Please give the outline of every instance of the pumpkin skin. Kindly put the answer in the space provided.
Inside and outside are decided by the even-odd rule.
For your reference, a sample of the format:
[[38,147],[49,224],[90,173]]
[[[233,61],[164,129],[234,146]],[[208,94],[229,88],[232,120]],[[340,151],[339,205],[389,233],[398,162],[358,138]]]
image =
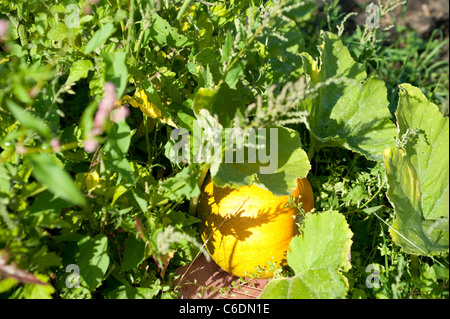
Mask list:
[[[246,186],[236,189],[215,187],[212,181],[207,181],[200,197],[196,215],[201,221],[199,227],[201,236],[212,259],[223,269],[229,273],[241,277],[248,277],[255,274],[260,278],[273,278],[273,271],[267,269],[276,261],[277,268],[281,266],[290,242],[293,237],[299,233],[296,223],[297,208],[285,207],[290,196],[275,196],[269,191],[254,185]],[[297,179],[297,187],[292,194],[298,202],[298,195],[301,195],[302,207],[307,211],[311,211],[314,206],[314,198],[311,186],[307,178]],[[256,269],[267,268],[261,272]]]

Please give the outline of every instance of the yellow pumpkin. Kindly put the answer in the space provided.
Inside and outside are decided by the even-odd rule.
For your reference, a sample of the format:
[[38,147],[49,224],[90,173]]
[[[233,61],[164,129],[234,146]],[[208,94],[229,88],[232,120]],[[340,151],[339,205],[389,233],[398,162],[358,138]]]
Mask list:
[[[269,191],[254,185],[246,186],[236,189],[216,187],[212,181],[207,181],[200,196],[197,211],[197,216],[201,221],[199,227],[202,239],[206,242],[206,247],[213,260],[224,270],[239,277],[247,277],[257,274],[259,278],[273,278],[273,271],[269,269],[271,264],[280,267],[283,261],[291,239],[298,234],[298,228],[296,224],[298,209],[293,207],[286,207],[290,196],[275,196]],[[313,192],[308,179],[297,179],[297,187],[291,196],[295,196],[297,204],[299,195],[301,196],[302,207],[307,211],[311,211],[314,206]]]

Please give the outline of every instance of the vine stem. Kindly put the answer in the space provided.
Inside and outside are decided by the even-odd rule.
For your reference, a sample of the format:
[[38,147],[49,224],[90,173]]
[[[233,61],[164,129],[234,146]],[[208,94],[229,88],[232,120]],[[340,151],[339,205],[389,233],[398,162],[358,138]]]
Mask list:
[[[21,154],[38,153],[44,152],[42,153],[53,153],[58,152],[50,147],[26,147],[28,148],[24,148],[23,153],[19,153]],[[80,143],[77,141],[73,142],[70,142],[66,144],[64,144],[60,146],[58,151],[62,152],[80,147]],[[7,155],[3,157],[0,157],[0,164],[5,162],[11,157],[16,154],[19,154],[15,151],[14,151],[7,153]]]
[[[200,174],[197,183],[198,181],[198,186],[200,190],[201,190],[206,176],[209,169],[209,164],[204,164],[201,168]],[[195,216],[196,216],[196,213],[200,195],[199,196],[192,198],[189,205],[189,214]]]
[[145,131],[145,137],[147,152],[148,158],[148,162],[151,163],[152,161],[152,150],[150,144],[149,136],[148,123],[148,119],[147,115],[143,114],[143,123]]
[[190,4],[192,0],[185,0],[176,18],[178,21],[182,19],[181,18],[189,5]]
[[317,147],[317,143],[318,141],[316,137],[312,134],[310,134],[310,136],[311,142],[310,147],[307,154],[309,162],[310,160],[310,163],[315,153]]

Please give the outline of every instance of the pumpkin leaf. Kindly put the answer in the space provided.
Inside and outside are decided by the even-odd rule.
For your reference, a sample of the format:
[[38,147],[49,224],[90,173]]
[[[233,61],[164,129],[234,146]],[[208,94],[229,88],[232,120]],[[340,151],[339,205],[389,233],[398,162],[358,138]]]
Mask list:
[[396,127],[392,121],[388,106],[387,91],[384,82],[375,78],[368,78],[363,65],[354,61],[349,51],[338,37],[332,33],[322,32],[324,42],[319,48],[321,58],[317,62],[307,53],[302,54],[305,72],[309,80],[309,87],[317,93],[311,98],[305,100],[300,104],[300,108],[309,112],[309,116],[305,117],[305,123],[310,132],[319,140],[319,147],[326,146],[343,147],[361,154],[372,160],[381,160],[383,149],[395,145]]
[[305,218],[300,231],[301,235],[294,237],[290,243],[287,255],[288,265],[294,270],[295,276],[289,278],[275,279],[269,282],[261,294],[259,298],[294,299],[318,299],[345,298],[348,288],[347,278],[341,273],[348,271],[351,267],[348,257],[351,247],[353,234],[348,225],[343,215],[335,211],[312,214]]
[[400,89],[400,95],[396,115],[399,129],[398,138],[398,148],[393,147],[385,150],[384,157],[388,186],[387,196],[394,208],[396,218],[390,230],[393,240],[407,252],[413,254],[429,256],[449,251],[449,212],[448,208],[449,190],[449,119],[442,117],[437,106],[427,100],[419,89],[409,84],[401,84]]
[[[302,148],[298,132],[284,127],[271,127],[255,131],[258,146],[239,148],[233,151],[233,160],[227,160],[226,153],[224,163],[220,163],[215,166],[211,165],[211,175],[216,186],[223,187],[227,186],[233,188],[237,188],[254,183],[259,186],[270,191],[275,195],[279,196],[284,195],[290,195],[296,187],[296,179],[306,177],[310,169],[310,164],[306,154]],[[238,160],[238,155],[242,152],[248,155],[242,160]],[[255,154],[256,158],[250,154]],[[260,146],[266,146],[261,149]]]

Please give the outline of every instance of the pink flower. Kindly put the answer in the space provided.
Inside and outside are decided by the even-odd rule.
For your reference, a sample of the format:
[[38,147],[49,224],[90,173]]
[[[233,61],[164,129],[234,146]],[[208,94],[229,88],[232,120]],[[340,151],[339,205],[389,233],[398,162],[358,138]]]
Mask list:
[[23,144],[19,143],[18,143],[16,147],[16,153],[19,154],[24,154],[28,151],[27,150]]
[[105,120],[108,118],[115,105],[117,98],[115,85],[111,82],[106,82],[104,86],[104,96],[100,102],[99,101],[98,109],[96,113],[94,118],[93,129],[91,133],[93,137],[94,136],[101,134]]
[[92,135],[95,136],[101,134],[104,122],[108,118],[109,114],[109,111],[106,109],[101,107],[101,101],[99,104],[99,108],[95,115],[94,119],[93,128],[91,132]]
[[84,148],[87,153],[90,153],[95,151],[98,145],[98,143],[96,139],[92,138],[89,139],[84,141]]
[[116,89],[115,85],[111,82],[106,82],[104,86],[104,97],[102,100],[105,105],[103,106],[109,110],[112,110],[115,105],[117,98],[116,93]]
[[9,23],[8,21],[4,19],[0,19],[0,40],[1,40],[7,36],[9,27]]
[[128,107],[124,106],[122,106],[113,111],[112,116],[112,121],[117,123],[118,122],[125,120],[125,118],[129,115],[130,111]]
[[51,145],[52,149],[54,152],[58,152],[61,148],[60,142],[58,138],[53,138],[50,142],[50,147]]

